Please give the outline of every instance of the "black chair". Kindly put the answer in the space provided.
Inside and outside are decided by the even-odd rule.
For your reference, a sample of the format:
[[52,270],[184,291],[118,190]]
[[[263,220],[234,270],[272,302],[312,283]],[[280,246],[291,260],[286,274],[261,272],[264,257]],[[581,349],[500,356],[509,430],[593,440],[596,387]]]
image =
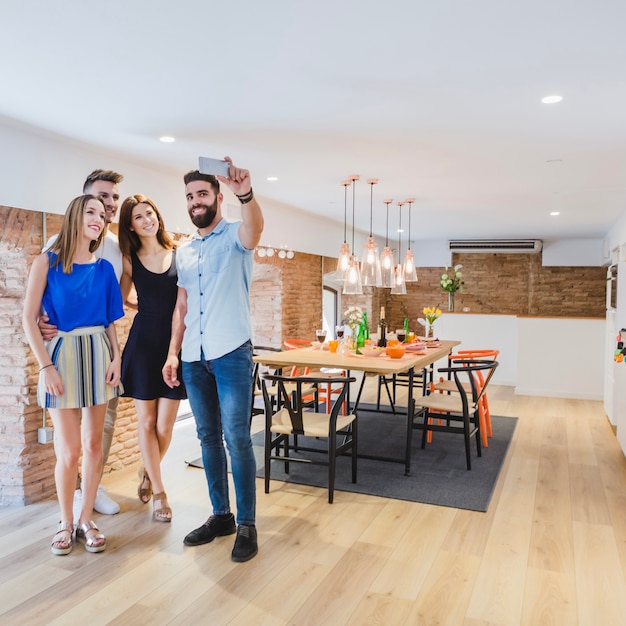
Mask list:
[[[450,373],[459,394],[432,393],[414,398],[415,408],[412,427],[423,431],[421,448],[425,448],[428,432],[437,432],[460,433],[464,435],[467,469],[471,471],[471,461],[470,438],[475,435],[478,458],[482,455],[480,425],[480,403],[492,376],[498,365],[498,361],[488,360],[454,360],[458,366],[439,368],[438,372]],[[481,386],[479,373],[484,376],[484,382]],[[418,421],[421,417],[422,423]]]
[[[351,454],[352,482],[355,483],[357,478],[357,414],[341,415],[341,409],[350,383],[355,381],[354,377],[285,376],[266,374],[262,376],[262,389],[265,407],[265,493],[269,493],[271,461],[282,461],[288,474],[290,462],[304,463],[328,466],[328,502],[333,503],[336,464],[337,458],[349,450]],[[316,400],[312,402],[311,388],[328,384],[336,386],[340,391],[334,395],[330,413],[320,412],[320,405]],[[301,438],[327,439],[326,449],[304,445]],[[278,395],[277,410],[274,410],[274,401],[268,391],[275,383]]]
[[[253,372],[253,390],[251,404],[251,421],[254,416],[264,412],[264,408],[255,406],[257,398],[262,398],[260,375],[268,372],[275,373],[276,369],[266,367],[255,361]],[[256,356],[269,353],[282,352],[281,348],[266,346],[259,346],[255,345],[253,348],[253,356]]]

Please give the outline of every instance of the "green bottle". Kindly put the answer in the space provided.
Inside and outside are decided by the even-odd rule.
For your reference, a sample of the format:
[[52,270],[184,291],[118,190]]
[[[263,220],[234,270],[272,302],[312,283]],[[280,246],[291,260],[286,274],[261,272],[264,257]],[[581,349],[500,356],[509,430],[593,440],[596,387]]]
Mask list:
[[364,347],[365,343],[365,325],[363,320],[359,325],[358,330],[357,336],[356,351],[357,354],[360,354],[360,348]]
[[409,322],[408,318],[405,317],[403,327],[404,327],[405,335],[404,343],[408,343],[409,341]]
[[366,340],[370,338],[370,331],[367,319],[367,313],[363,312],[362,322],[364,329],[364,340]]

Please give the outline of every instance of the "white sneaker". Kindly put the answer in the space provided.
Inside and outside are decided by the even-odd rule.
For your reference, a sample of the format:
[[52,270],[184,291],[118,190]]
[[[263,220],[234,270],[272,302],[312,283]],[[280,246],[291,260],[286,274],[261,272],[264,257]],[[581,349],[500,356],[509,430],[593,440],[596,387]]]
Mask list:
[[94,504],[94,510],[102,514],[112,515],[120,512],[120,505],[108,496],[106,488],[102,486],[99,486]]
[[74,493],[73,506],[73,511],[74,523],[77,524],[80,518],[80,514],[82,509],[82,493],[81,489],[76,489]]

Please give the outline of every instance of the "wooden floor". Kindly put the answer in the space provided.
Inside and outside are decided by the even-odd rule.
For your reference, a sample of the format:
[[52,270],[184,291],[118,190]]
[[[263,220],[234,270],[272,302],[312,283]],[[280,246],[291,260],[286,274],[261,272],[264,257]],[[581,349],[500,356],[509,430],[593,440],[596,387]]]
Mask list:
[[203,522],[210,513],[203,471],[187,467],[184,462],[200,456],[192,419],[178,424],[163,468],[174,516],[171,525],[151,521],[151,508],[138,502],[136,472],[130,470],[106,476],[104,482],[123,508],[117,516],[95,516],[109,542],[103,554],[88,554],[80,544],[68,557],[54,557],[48,547],[59,517],[55,500],[22,508],[0,508],[0,624],[71,624],[94,626],[98,624],[277,624],[371,624],[528,625],[605,626],[626,624],[626,462],[599,402],[514,396],[510,387],[492,387],[490,398],[492,413],[520,417],[515,436],[487,514],[338,492],[333,505],[328,505],[326,490],[274,482],[268,496],[257,482],[260,554],[247,564],[234,564],[229,557],[234,537],[219,538],[211,544],[194,548],[183,547],[183,535]]

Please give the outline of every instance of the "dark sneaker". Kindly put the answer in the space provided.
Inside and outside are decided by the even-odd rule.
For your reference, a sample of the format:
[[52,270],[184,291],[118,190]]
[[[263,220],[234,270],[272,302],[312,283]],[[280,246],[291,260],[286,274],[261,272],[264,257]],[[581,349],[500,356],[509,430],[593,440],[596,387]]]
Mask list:
[[256,526],[240,525],[237,528],[237,535],[232,553],[232,560],[236,562],[244,562],[250,560],[258,553],[257,535]]
[[184,539],[184,544],[190,546],[195,546],[205,544],[211,542],[217,537],[230,535],[236,533],[236,527],[234,517],[231,513],[226,515],[211,515],[203,525],[189,533]]

